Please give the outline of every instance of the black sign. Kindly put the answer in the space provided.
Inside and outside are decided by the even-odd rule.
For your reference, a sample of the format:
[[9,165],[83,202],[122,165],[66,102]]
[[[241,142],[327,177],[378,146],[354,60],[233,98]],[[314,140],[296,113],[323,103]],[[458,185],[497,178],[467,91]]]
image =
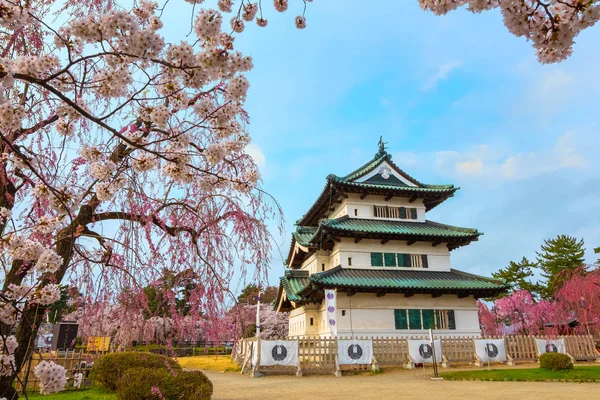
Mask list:
[[274,360],[279,361],[283,361],[287,356],[287,349],[282,345],[275,345],[272,350],[271,353]]
[[487,343],[485,348],[485,352],[489,358],[493,358],[497,357],[499,352],[498,348],[495,344],[491,343]]
[[552,343],[548,343],[545,348],[546,352],[551,353],[557,353],[558,351],[558,349],[556,345]]
[[353,360],[357,360],[361,358],[363,354],[363,350],[361,346],[357,344],[353,344],[348,347],[348,356]]
[[428,344],[421,344],[419,348],[419,353],[423,359],[428,359],[432,358],[433,354],[432,347]]
[[59,324],[55,325],[53,335],[51,349],[54,350],[59,350],[74,349],[78,330],[78,323],[66,323],[60,322]]

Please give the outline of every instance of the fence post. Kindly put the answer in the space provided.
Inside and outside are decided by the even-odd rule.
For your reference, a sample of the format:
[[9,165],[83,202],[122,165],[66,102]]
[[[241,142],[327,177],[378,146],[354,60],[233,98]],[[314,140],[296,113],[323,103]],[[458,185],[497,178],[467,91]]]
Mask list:
[[260,337],[257,337],[256,340],[257,343],[256,348],[257,357],[256,358],[256,362],[253,366],[251,374],[251,377],[255,378],[258,377],[262,376],[262,375],[259,370],[260,366],[261,344],[261,340]]

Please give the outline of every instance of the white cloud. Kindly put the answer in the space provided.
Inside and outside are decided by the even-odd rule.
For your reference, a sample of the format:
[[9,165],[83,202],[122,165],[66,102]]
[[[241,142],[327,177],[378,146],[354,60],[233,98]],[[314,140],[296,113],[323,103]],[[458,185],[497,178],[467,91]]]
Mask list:
[[567,168],[580,168],[586,166],[587,162],[584,156],[580,154],[576,148],[576,143],[577,138],[574,132],[569,131],[559,137],[554,147],[555,151],[559,156],[560,165]]
[[410,152],[396,152],[393,156],[393,160],[397,165],[402,166],[406,166],[411,167],[417,165],[418,161],[417,157],[414,153]]
[[513,154],[509,154],[498,152],[486,145],[476,146],[463,152],[451,151],[442,151],[435,153],[435,164],[438,171],[447,175],[484,178],[490,181],[499,180],[515,180],[528,179],[546,173],[555,172],[564,169],[581,169],[587,167],[589,163],[585,154],[594,143],[586,143],[585,139],[570,131],[558,137],[552,147],[533,152],[521,152]]
[[257,145],[253,143],[246,145],[246,153],[251,156],[254,161],[259,168],[263,168],[266,162],[266,158],[261,148]]
[[469,160],[456,162],[455,169],[460,173],[466,175],[473,175],[477,176],[482,175],[483,171],[483,162],[480,157],[476,157],[476,158]]
[[436,73],[429,78],[422,87],[420,91],[428,91],[434,89],[440,81],[447,79],[449,74],[454,70],[461,67],[464,63],[460,60],[451,60],[451,61],[438,65]]

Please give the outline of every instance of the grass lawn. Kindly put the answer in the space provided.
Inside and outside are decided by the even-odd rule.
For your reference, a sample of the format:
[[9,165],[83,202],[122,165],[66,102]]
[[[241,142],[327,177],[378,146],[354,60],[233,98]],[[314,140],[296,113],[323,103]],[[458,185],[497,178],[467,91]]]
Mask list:
[[234,372],[239,371],[240,367],[227,355],[218,356],[210,355],[202,355],[204,356],[184,357],[178,358],[178,362],[183,368],[190,369],[195,369],[219,371]]
[[28,397],[31,399],[60,400],[117,400],[116,394],[104,392],[102,389],[97,388],[93,388],[88,390],[72,390],[61,392],[56,394],[48,395],[42,395],[38,393],[28,393]]
[[480,380],[503,381],[507,380],[512,381],[543,381],[554,380],[577,381],[600,381],[600,367],[594,366],[584,366],[576,367],[572,370],[560,371],[552,371],[540,368],[514,369],[503,369],[481,370],[447,372],[439,374],[446,380]]

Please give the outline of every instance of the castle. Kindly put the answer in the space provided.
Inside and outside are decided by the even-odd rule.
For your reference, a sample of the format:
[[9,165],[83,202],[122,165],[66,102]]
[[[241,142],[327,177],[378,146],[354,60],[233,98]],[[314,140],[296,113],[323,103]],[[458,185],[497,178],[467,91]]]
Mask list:
[[371,161],[344,177],[329,174],[324,190],[305,215],[297,222],[288,256],[285,274],[280,279],[280,287],[276,305],[278,311],[289,311],[289,336],[330,336],[324,297],[324,289],[335,289],[337,293],[337,307],[335,317],[338,335],[377,336],[404,336],[421,335],[434,328],[438,335],[467,336],[480,334],[477,299],[494,296],[506,290],[503,282],[453,269],[450,262],[451,251],[477,240],[482,233],[474,229],[452,226],[428,220],[427,213],[453,195],[459,188],[452,185],[437,185],[423,184],[407,174],[393,163],[381,139],[379,150]]

